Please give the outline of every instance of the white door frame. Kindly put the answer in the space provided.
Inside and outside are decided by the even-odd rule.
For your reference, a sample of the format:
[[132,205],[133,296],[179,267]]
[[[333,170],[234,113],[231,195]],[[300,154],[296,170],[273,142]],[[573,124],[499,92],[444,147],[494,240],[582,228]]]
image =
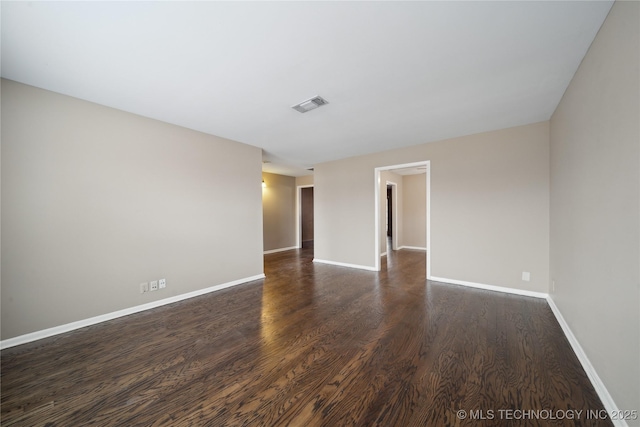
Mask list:
[[431,168],[430,161],[415,162],[374,168],[374,178],[375,215],[375,271],[381,271],[380,246],[380,183],[381,185],[380,174],[381,171],[414,167],[426,166],[425,176],[426,182],[426,272],[426,279],[431,280],[431,251],[430,247],[431,233],[430,207],[431,207],[430,199],[431,195],[430,184],[431,180],[430,175]]
[[[302,248],[302,217],[301,194],[302,188],[312,188],[315,186],[313,185],[303,185],[297,186],[296,193],[296,240],[298,248]],[[315,200],[314,202],[314,210],[315,208]]]

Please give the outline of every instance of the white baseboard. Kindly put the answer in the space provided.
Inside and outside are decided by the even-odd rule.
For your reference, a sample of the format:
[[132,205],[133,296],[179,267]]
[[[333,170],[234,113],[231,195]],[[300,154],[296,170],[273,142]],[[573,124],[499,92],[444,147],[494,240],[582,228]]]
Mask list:
[[[604,406],[606,411],[610,414],[619,412],[618,408],[590,361],[573,333],[552,298],[548,295],[547,301],[570,344]],[[612,420],[615,427],[628,427],[626,420]]]
[[[609,414],[619,412],[617,406],[580,345],[578,341],[567,324],[558,308],[549,294],[517,289],[476,283],[431,276],[428,280],[478,288],[488,290],[546,299],[550,307],[581,364],[606,410]],[[625,420],[612,420],[615,427],[629,427]]]
[[202,295],[241,284],[265,278],[265,274],[261,274],[237,280],[179,295],[132,307],[66,324],[0,341],[0,349],[4,349],[75,330],[110,320],[169,304]]
[[[407,246],[401,246],[396,249],[396,250],[400,250],[407,249],[413,250],[426,251],[427,249],[423,247]],[[388,253],[386,252],[384,252],[380,254],[380,257],[386,256]]]
[[545,299],[548,297],[548,294],[546,293],[524,290],[513,288],[490,285],[445,278],[430,276],[428,280],[447,283],[482,289],[487,290],[500,292]]
[[352,268],[365,270],[370,271],[379,271],[374,267],[366,266],[346,263],[331,261],[314,258],[312,262],[338,266]]
[[291,246],[293,247],[289,247],[276,249],[264,251],[263,254],[268,254],[286,251],[300,248],[297,246]]

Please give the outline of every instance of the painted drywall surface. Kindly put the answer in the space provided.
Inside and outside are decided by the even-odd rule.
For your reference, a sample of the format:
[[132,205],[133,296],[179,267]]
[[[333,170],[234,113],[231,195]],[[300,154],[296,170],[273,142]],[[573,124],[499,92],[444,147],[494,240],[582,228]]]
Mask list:
[[[549,168],[548,121],[534,124],[425,144],[417,146],[319,164],[315,166],[316,234],[315,257],[326,260],[370,267],[375,267],[374,213],[375,168],[421,161],[431,161],[431,246],[432,276],[547,293],[549,273]],[[531,273],[531,282],[521,280],[523,270]]]
[[314,168],[314,258],[328,261],[341,262],[370,268],[375,266],[374,259],[376,255],[374,221],[374,191],[380,188],[375,182],[373,167],[364,169],[358,162],[355,169],[350,169],[348,160],[320,164],[321,172]]
[[616,2],[580,66],[551,120],[550,132],[551,148],[551,277],[555,282],[554,301],[619,408],[623,410],[640,410],[640,146],[640,94],[639,43],[640,2]]
[[[262,274],[261,149],[178,127],[10,81],[2,81],[2,340],[244,278]],[[167,278],[167,289],[139,294],[139,283]]]
[[387,205],[387,183],[391,183],[396,184],[394,191],[394,196],[397,200],[393,202],[397,211],[397,215],[393,220],[395,227],[393,232],[396,236],[398,247],[402,245],[402,239],[401,239],[403,227],[402,221],[403,217],[402,209],[403,209],[402,197],[403,191],[403,176],[397,174],[390,170],[384,170],[380,172],[380,185],[379,224],[380,228],[379,233],[380,238],[379,242],[380,248],[379,247],[380,254],[387,252],[387,229],[386,225]]
[[306,175],[304,176],[296,177],[295,180],[296,186],[309,186],[314,184],[314,175]]
[[426,174],[418,174],[414,175],[407,175],[403,177],[404,186],[403,191],[403,223],[404,227],[403,234],[403,245],[418,248],[426,248]]
[[266,186],[262,189],[263,217],[264,251],[266,251],[292,247],[296,245],[296,237],[295,233],[296,221],[296,210],[295,206],[296,200],[296,179],[293,177],[263,172],[262,176]]

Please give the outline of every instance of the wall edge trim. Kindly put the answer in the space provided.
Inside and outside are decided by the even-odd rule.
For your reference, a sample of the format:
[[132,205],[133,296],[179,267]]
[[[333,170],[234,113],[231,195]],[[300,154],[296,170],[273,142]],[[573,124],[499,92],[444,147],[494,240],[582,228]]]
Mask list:
[[[620,412],[618,408],[609,392],[597,373],[577,339],[555,303],[550,294],[546,299],[556,319],[560,325],[575,354],[580,362],[583,368],[608,414]],[[615,427],[628,427],[626,420],[617,419],[611,420]]]
[[375,267],[360,265],[333,261],[325,260],[314,258],[313,261],[315,263],[319,263],[338,266],[343,267],[358,269],[370,271],[378,271]]
[[426,279],[433,281],[446,283],[470,287],[518,295],[545,299],[549,296],[547,293],[531,291],[507,287],[498,286],[479,283],[465,281],[431,276]]
[[0,341],[0,350],[28,343],[100,323],[162,306],[220,290],[241,284],[265,278],[264,274],[256,275],[236,280],[194,291],[155,301],[80,320],[34,332],[29,333],[15,337]]
[[300,249],[299,248],[298,246],[292,246],[288,247],[269,250],[263,252],[264,255],[280,252],[296,249]]

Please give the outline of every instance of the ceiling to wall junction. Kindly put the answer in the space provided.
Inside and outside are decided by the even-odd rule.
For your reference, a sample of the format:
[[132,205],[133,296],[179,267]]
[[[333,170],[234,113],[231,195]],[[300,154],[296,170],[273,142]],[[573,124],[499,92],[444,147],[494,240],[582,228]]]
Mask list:
[[[398,2],[2,2],[2,77],[263,148],[267,171],[302,176],[314,164],[343,158],[549,119],[612,4],[608,1],[530,2]],[[318,94],[330,103],[304,114],[290,107]]]

